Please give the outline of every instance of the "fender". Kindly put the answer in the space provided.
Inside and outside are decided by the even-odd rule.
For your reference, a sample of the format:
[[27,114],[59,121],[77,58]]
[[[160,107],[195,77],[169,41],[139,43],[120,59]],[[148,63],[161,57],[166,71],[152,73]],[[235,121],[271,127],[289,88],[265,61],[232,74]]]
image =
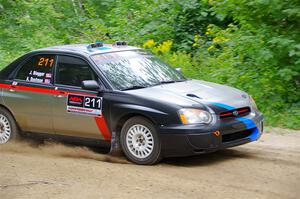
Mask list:
[[123,104],[120,103],[112,105],[111,110],[111,116],[112,126],[112,130],[115,131],[119,121],[124,117],[126,117],[126,115],[140,115],[144,116],[152,121],[154,124],[158,125],[157,121],[161,121],[162,119],[161,120],[157,120],[157,118],[165,118],[167,119],[169,114],[156,109],[143,106],[139,105],[129,104]]

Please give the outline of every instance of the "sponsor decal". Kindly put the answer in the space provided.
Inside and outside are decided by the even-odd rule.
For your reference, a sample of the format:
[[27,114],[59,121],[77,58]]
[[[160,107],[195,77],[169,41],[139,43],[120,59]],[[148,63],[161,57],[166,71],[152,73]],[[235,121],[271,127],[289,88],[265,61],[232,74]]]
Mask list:
[[69,94],[67,100],[67,112],[71,113],[75,113],[88,115],[97,116],[101,116],[102,114],[102,98],[100,97],[95,97],[79,95]]
[[49,79],[45,79],[44,82],[46,84],[50,84],[51,82],[51,80]]
[[48,78],[52,79],[50,78],[52,78],[52,74],[50,73],[46,73],[45,77]]
[[34,70],[31,70],[26,78],[26,81],[38,83],[42,83],[49,84],[51,83],[52,74],[51,73],[47,73]]

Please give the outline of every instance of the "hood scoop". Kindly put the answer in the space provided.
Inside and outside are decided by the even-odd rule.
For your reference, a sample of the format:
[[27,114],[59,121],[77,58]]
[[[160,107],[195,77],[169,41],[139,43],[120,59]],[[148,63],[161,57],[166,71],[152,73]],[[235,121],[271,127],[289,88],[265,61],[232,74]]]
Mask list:
[[186,96],[194,98],[202,99],[204,99],[194,94],[186,94]]

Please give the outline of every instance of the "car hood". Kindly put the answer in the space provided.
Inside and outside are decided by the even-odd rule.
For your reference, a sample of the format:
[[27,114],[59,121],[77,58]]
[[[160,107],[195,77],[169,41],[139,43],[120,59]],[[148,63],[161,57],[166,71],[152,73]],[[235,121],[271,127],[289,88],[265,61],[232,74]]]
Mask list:
[[184,107],[195,106],[198,104],[214,104],[218,103],[227,106],[238,108],[242,107],[249,106],[249,99],[248,94],[240,90],[227,86],[200,80],[186,80],[188,81],[160,85],[152,87],[127,91],[132,94],[147,98],[148,99],[152,99],[158,101],[163,101],[167,103],[173,103],[180,106]]

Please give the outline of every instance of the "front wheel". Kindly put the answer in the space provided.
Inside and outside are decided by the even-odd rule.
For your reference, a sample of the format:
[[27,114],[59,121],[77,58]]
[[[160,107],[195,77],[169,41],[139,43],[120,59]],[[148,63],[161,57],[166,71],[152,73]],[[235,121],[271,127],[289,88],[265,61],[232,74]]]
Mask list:
[[154,126],[150,121],[143,117],[133,117],[128,120],[124,125],[122,129],[120,138],[121,144],[123,151],[128,159],[137,164],[146,165],[151,165],[159,162],[161,158],[161,144],[158,135]]

